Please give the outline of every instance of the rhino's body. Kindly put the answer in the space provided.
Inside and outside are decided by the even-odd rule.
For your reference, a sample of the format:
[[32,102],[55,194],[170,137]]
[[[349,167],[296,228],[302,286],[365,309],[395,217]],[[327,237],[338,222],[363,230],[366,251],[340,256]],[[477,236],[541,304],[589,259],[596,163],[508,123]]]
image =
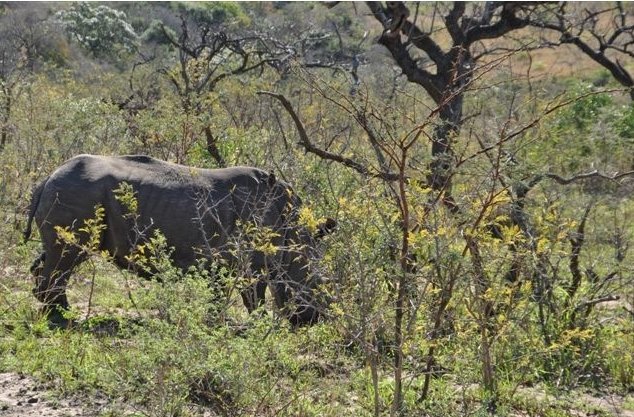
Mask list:
[[[257,250],[250,254],[250,270],[276,284],[271,287],[280,308],[292,300],[298,310],[288,313],[291,320],[298,323],[315,321],[317,314],[312,295],[316,281],[309,268],[314,242],[304,229],[293,224],[300,202],[288,185],[262,170],[248,167],[238,167],[212,170],[194,168],[165,162],[144,156],[111,157],[87,155],[79,155],[61,166],[34,190],[27,234],[33,217],[40,231],[44,252],[33,266],[37,281],[35,293],[47,306],[69,307],[64,288],[72,270],[85,256],[76,245],[61,244],[55,226],[67,227],[76,232],[83,227],[85,220],[94,218],[96,206],[104,207],[104,226],[99,249],[107,251],[117,265],[141,272],[136,264],[129,262],[130,256],[155,229],[160,231],[173,251],[171,257],[174,264],[184,269],[196,264],[201,258],[211,260],[218,257],[230,262],[234,261],[228,242],[234,235],[239,224],[250,224],[270,228],[277,251],[267,256]],[[263,301],[266,284],[264,278],[243,293],[243,298],[249,311]],[[135,213],[130,213],[114,191],[124,183],[131,184],[138,206]],[[88,237],[79,232],[80,241]]]

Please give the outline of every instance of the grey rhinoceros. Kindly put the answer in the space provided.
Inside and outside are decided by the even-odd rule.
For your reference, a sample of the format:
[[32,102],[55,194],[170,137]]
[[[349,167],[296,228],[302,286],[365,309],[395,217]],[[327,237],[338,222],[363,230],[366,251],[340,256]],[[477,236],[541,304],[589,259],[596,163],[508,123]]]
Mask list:
[[[66,287],[71,271],[87,257],[80,247],[89,237],[82,230],[85,220],[94,218],[96,207],[102,207],[103,217],[99,248],[108,252],[116,265],[133,270],[141,275],[148,275],[148,268],[139,268],[130,256],[138,248],[138,244],[157,230],[163,234],[171,251],[172,264],[183,269],[199,264],[201,260],[235,263],[239,257],[229,244],[243,224],[267,230],[272,250],[250,251],[246,257],[256,282],[242,291],[243,302],[250,312],[263,302],[267,283],[278,305],[293,324],[311,324],[318,319],[321,306],[315,290],[323,278],[315,271],[316,239],[335,228],[335,221],[330,219],[319,224],[313,235],[297,222],[301,201],[288,184],[275,178],[273,174],[253,167],[237,167],[217,169],[201,169],[170,163],[140,155],[115,157],[88,155],[79,155],[67,161],[36,187],[33,193],[25,235],[28,240],[34,218],[40,232],[44,252],[35,261],[31,270],[36,279],[34,293],[47,310],[69,308]],[[136,213],[132,214],[115,191],[123,183],[131,184],[137,202]],[[80,242],[70,245],[60,241],[56,225],[74,232]]]

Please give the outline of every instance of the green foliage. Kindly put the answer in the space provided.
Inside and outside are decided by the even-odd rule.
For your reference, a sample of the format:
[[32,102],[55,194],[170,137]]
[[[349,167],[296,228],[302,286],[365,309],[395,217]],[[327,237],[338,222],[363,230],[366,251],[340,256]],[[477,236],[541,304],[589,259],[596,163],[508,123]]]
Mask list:
[[[546,118],[540,129],[527,133],[533,140],[527,140],[527,146],[519,150],[522,157],[529,165],[518,169],[523,169],[527,176],[539,169],[547,169],[563,175],[571,175],[590,170],[589,165],[603,172],[628,171],[634,161],[632,154],[634,143],[628,139],[630,107],[624,106],[612,95],[587,86],[579,81],[575,81],[565,99],[571,99],[572,103],[564,107],[551,117]],[[594,192],[610,192],[609,185],[604,183],[601,187],[595,187]],[[592,183],[588,181],[588,186],[593,187]],[[544,167],[545,160],[549,164]],[[558,101],[565,100],[560,97]]]
[[592,125],[599,117],[601,109],[610,104],[612,100],[609,94],[605,93],[595,92],[592,86],[581,85],[574,89],[572,93],[582,98],[576,100],[561,113],[559,123],[562,128],[569,124],[580,130],[583,130]]
[[160,44],[170,45],[169,38],[165,35],[165,31],[170,35],[173,40],[177,38],[176,32],[172,29],[166,26],[159,20],[151,20],[149,27],[140,35],[141,40],[145,42],[155,43]]
[[128,213],[124,214],[124,217],[136,216],[138,213],[138,201],[136,197],[136,193],[132,185],[126,182],[121,182],[117,188],[113,190],[113,194],[114,194],[117,201],[124,206]]
[[231,2],[218,2],[202,3],[185,1],[175,3],[174,6],[179,12],[186,13],[197,25],[216,25],[235,22],[244,25],[249,25],[249,18],[239,3]]
[[632,329],[634,325],[630,319],[626,318],[621,318],[622,329],[614,328],[605,329],[601,334],[602,338],[598,350],[602,352],[603,363],[607,370],[612,380],[625,392],[631,392],[634,386],[634,352],[628,348],[634,341]]
[[617,121],[617,127],[619,135],[623,138],[634,139],[634,105],[630,105],[625,108],[621,119]]

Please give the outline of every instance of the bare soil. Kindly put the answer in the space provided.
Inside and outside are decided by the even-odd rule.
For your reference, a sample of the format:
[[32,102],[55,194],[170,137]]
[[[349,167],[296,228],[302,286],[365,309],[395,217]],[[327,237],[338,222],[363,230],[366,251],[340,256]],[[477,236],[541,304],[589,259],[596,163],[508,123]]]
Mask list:
[[[625,402],[625,397],[610,393],[583,393],[569,394],[564,397],[560,398],[546,393],[542,390],[537,388],[521,388],[517,393],[523,397],[538,403],[547,404],[557,404],[564,409],[567,409],[571,417],[611,416],[616,417],[634,417],[634,410],[629,410],[624,408]],[[514,415],[517,417],[524,417],[527,415],[520,412]]]
[[634,411],[625,409],[623,408],[624,404],[624,398],[619,396],[609,394],[603,397],[598,397],[586,394],[584,394],[580,397],[580,401],[589,406],[597,410],[603,410],[608,412],[615,416],[622,417],[634,417]]
[[[54,385],[37,382],[34,378],[16,373],[0,373],[0,417],[97,417],[109,411],[117,415],[129,415],[134,414],[127,407],[118,405],[103,395],[73,395],[61,397],[55,393]],[[608,394],[601,397],[588,394],[581,394],[573,400],[568,400],[570,416],[579,417],[588,417],[598,415],[620,417],[634,417],[634,411],[623,408],[625,398]],[[539,390],[532,388],[520,389],[519,395],[535,400],[553,403],[555,398]],[[199,414],[208,417],[214,415],[209,409]],[[526,417],[527,415],[521,412],[512,414],[517,417]]]
[[26,376],[15,373],[0,373],[0,416],[5,417],[94,417],[99,415],[108,407],[108,399],[97,396],[89,399],[75,396],[60,398],[54,394],[54,386],[39,383],[31,377]]

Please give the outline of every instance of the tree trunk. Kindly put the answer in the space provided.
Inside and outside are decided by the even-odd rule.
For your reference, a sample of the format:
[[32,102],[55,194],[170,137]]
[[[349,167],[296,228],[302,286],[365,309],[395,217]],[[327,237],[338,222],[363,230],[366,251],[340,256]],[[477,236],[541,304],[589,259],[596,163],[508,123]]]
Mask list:
[[11,109],[11,97],[12,91],[5,87],[3,93],[5,97],[3,108],[3,113],[2,118],[0,121],[0,152],[4,149],[9,139],[9,124]]
[[208,152],[212,156],[219,167],[226,167],[226,162],[220,153],[219,149],[217,146],[217,138],[212,134],[210,126],[206,126],[204,129],[206,140],[206,147]]
[[452,139],[459,133],[462,116],[463,100],[463,94],[461,91],[444,103],[440,103],[441,107],[439,113],[439,124],[434,130],[431,152],[432,160],[430,164],[430,173],[427,179],[428,183],[433,190],[444,193],[442,200],[452,211],[458,209],[451,195],[453,163]]

